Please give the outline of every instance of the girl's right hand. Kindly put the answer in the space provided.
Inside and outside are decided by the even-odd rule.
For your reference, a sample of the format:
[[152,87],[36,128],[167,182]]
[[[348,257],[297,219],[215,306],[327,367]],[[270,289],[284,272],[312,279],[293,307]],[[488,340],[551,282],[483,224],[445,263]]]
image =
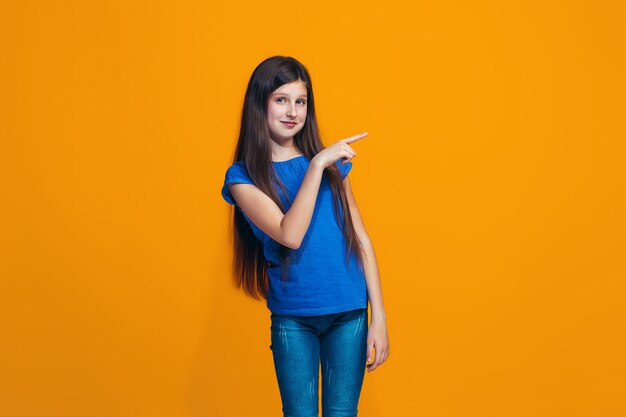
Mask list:
[[325,168],[335,163],[338,159],[342,159],[342,163],[348,163],[356,154],[349,144],[354,142],[368,135],[368,132],[363,133],[339,140],[332,145],[319,152],[313,159],[324,168]]

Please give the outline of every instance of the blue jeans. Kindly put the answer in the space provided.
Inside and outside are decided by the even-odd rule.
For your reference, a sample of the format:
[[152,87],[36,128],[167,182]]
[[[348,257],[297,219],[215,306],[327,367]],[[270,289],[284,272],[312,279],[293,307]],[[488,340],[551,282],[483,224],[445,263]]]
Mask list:
[[279,314],[271,314],[271,346],[279,389],[281,395],[284,417],[318,417],[318,401],[319,367],[321,361],[322,387],[322,417],[357,417],[357,408],[366,368],[366,346],[368,327],[368,309],[364,308],[340,313],[314,316],[299,316]]

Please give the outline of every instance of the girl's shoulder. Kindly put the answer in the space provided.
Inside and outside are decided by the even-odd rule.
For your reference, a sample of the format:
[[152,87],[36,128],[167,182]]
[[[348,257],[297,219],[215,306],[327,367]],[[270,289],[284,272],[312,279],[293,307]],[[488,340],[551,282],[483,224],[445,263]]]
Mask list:
[[[251,182],[251,179],[245,166],[242,161],[237,161],[230,166],[226,171],[225,180],[229,180],[244,179]],[[234,182],[233,180],[228,182]]]
[[236,205],[236,203],[228,187],[228,183],[239,183],[254,184],[247,171],[244,164],[240,161],[237,161],[230,166],[226,171],[224,182],[221,191],[222,196],[229,204]]
[[[225,182],[235,182],[235,180],[246,180],[242,182],[253,183],[243,162],[244,161],[236,161],[227,169],[225,177]],[[338,168],[341,175],[342,179],[346,179],[345,178],[351,170],[353,164],[351,161],[344,163],[340,160],[336,160],[336,165]]]
[[341,175],[342,180],[343,179],[347,176],[350,171],[352,167],[352,163],[351,161],[344,163],[340,160],[337,160],[336,163],[337,166]]

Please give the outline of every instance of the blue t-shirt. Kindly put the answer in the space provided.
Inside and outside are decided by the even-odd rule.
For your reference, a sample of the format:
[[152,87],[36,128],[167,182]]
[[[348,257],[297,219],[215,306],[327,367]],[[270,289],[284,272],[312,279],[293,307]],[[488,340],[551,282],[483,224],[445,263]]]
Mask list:
[[[310,225],[299,248],[290,250],[291,255],[287,281],[283,286],[281,279],[281,269],[278,243],[260,229],[242,212],[250,225],[254,234],[263,244],[265,256],[269,263],[268,272],[269,281],[267,307],[272,313],[308,316],[337,313],[367,307],[368,298],[364,272],[359,267],[354,254],[350,254],[349,267],[346,262],[346,242],[334,214],[333,203],[333,194],[327,179],[323,175]],[[272,163],[276,173],[284,184],[291,201],[295,199],[310,162],[306,155],[301,155],[291,159]],[[242,162],[238,161],[228,168],[221,193],[225,200],[239,209],[227,185],[231,183],[241,183],[254,184]],[[352,167],[352,162],[345,163],[337,162],[343,180]],[[277,191],[287,210],[291,207],[289,201],[285,199],[281,189],[277,186]]]

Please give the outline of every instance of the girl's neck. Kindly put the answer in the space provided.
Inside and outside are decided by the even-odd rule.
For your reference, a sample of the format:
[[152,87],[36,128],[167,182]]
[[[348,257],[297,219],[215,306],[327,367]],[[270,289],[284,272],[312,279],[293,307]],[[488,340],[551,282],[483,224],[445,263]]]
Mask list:
[[272,161],[280,161],[289,159],[303,154],[300,151],[295,145],[292,138],[282,143],[278,143],[272,139],[271,141]]

